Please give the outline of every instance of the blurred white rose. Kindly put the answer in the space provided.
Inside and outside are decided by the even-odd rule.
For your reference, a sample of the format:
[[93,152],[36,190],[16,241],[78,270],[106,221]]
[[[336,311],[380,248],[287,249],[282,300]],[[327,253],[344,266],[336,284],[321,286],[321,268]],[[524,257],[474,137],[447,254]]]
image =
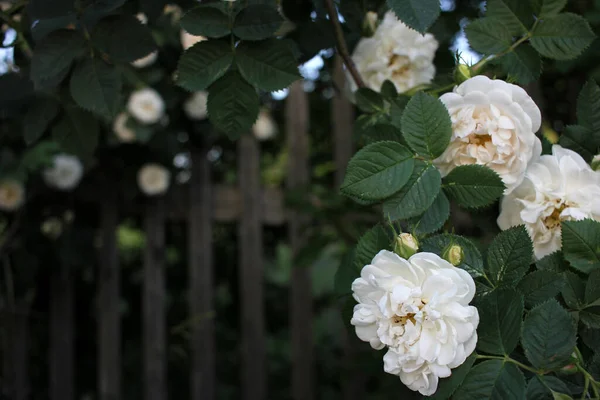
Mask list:
[[194,44],[207,40],[207,38],[203,36],[197,36],[190,34],[183,30],[181,30],[180,37],[182,46],[184,50],[186,50],[194,45]]
[[399,376],[402,382],[411,389],[427,396],[436,392],[439,379],[450,376],[451,370],[462,364],[475,348],[477,340],[476,329],[480,320],[477,309],[469,304],[475,293],[475,283],[466,271],[455,267],[435,254],[423,252],[415,254],[407,260],[387,250],[381,250],[361,272],[361,276],[352,283],[353,296],[357,302],[351,322],[356,328],[356,335],[375,349],[389,349],[383,358],[385,371]]
[[492,80],[485,76],[477,76],[467,80],[455,88],[453,92],[444,94],[440,98],[448,110],[452,121],[452,135],[450,144],[442,155],[434,161],[444,177],[457,166],[472,164],[485,165],[499,174],[507,188],[505,194],[510,193],[523,179],[527,166],[541,155],[541,143],[535,134],[541,124],[541,112],[532,99],[521,87],[499,80]]
[[128,101],[127,108],[130,114],[140,122],[144,124],[153,124],[158,122],[165,114],[165,105],[164,101],[158,92],[151,88],[146,88],[135,91],[131,94]]
[[130,64],[136,68],[144,68],[153,65],[156,61],[158,57],[158,51],[154,51],[139,59],[132,62]]
[[146,24],[148,23],[148,19],[145,13],[140,12],[136,14],[136,17],[140,23],[145,25]]
[[0,210],[7,211],[13,211],[17,209],[24,203],[25,199],[25,189],[22,183],[18,181],[10,179],[4,179],[0,181]]
[[[352,58],[360,75],[367,86],[375,91],[379,91],[384,81],[389,80],[394,83],[398,92],[402,93],[417,86],[430,83],[433,79],[435,74],[435,68],[433,61],[439,43],[432,34],[423,35],[413,30],[397,19],[393,12],[388,11],[372,37],[362,38],[357,45],[353,53]],[[357,88],[352,78],[348,77],[352,92]]]
[[185,102],[183,107],[184,111],[189,118],[197,120],[201,120],[207,118],[207,105],[208,93],[204,91],[198,91],[191,95]]
[[60,190],[70,190],[76,187],[80,182],[84,172],[82,163],[76,156],[65,154],[59,154],[53,157],[53,165],[43,171],[43,177],[46,184],[50,187]]
[[168,189],[170,184],[171,174],[168,169],[159,164],[150,163],[143,166],[138,172],[137,181],[138,181],[138,185],[142,192],[149,196],[152,196],[164,194]]
[[127,113],[122,112],[118,114],[113,123],[113,130],[115,134],[119,141],[124,143],[133,142],[136,140],[136,136],[135,132],[126,125],[129,117]]
[[589,165],[576,153],[555,144],[552,149],[552,155],[542,155],[539,160],[528,168],[523,182],[509,195],[504,197],[501,203],[501,212],[497,221],[500,228],[504,230],[514,226],[524,224],[533,242],[535,257],[539,259],[561,249],[561,222],[567,220],[580,220],[589,218],[600,221],[600,173],[593,171]]
[[268,140],[274,137],[278,132],[278,128],[276,123],[273,119],[269,110],[267,109],[262,109],[259,113],[257,120],[254,124],[252,128],[253,133],[256,138],[261,141]]
[[173,24],[177,23],[180,19],[183,13],[181,7],[175,4],[166,4],[163,11],[165,15],[167,15],[171,16],[171,23]]

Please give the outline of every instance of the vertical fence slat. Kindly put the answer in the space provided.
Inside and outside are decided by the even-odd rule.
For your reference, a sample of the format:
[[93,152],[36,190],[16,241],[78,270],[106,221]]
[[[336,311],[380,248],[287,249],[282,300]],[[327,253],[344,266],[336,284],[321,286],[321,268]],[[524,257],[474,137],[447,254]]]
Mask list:
[[2,374],[0,374],[0,395],[5,395],[8,399],[15,400],[28,400],[30,391],[29,370],[29,315],[27,306],[17,308],[13,304],[0,310],[2,317],[0,320],[2,327],[0,331],[2,342],[1,354],[2,358]]
[[145,224],[146,242],[144,252],[143,310],[144,385],[144,400],[167,400],[167,381],[166,327],[165,306],[166,295],[165,290],[165,207],[164,197],[157,197],[149,200],[145,212]]
[[201,149],[193,149],[191,154],[192,164],[192,173],[189,184],[188,256],[190,285],[189,290],[189,302],[191,326],[191,400],[214,400],[216,380],[215,367],[214,309],[213,300],[212,207],[212,192],[211,187],[210,164],[207,158],[206,148]]
[[101,225],[102,247],[99,252],[98,281],[98,384],[99,400],[121,400],[121,341],[120,330],[121,326],[120,315],[120,275],[118,251],[116,241],[116,231],[118,223],[118,203],[117,192],[107,186],[101,208]]
[[[290,298],[290,321],[292,358],[292,399],[297,400],[309,400],[314,398],[313,371],[313,345],[312,322],[313,316],[310,269],[305,265],[294,265],[292,272]],[[289,189],[298,189],[304,187],[309,183],[308,126],[309,122],[308,101],[302,82],[298,81],[291,86],[286,105],[286,125],[289,150],[288,185]],[[292,254],[296,256],[304,244],[304,231],[307,225],[307,216],[296,212],[289,212],[289,234]]]
[[257,141],[252,135],[243,135],[238,141],[237,155],[239,160],[238,169],[242,203],[242,212],[239,224],[239,278],[241,309],[242,316],[241,321],[241,381],[242,399],[247,400],[264,400],[268,397],[266,393],[267,383],[265,329],[263,303],[263,239],[261,221],[260,149]]
[[73,400],[75,393],[74,358],[74,347],[75,343],[74,332],[74,287],[73,276],[69,266],[65,263],[61,263],[53,273],[51,280],[50,305],[50,346],[49,350],[50,372],[50,400]]

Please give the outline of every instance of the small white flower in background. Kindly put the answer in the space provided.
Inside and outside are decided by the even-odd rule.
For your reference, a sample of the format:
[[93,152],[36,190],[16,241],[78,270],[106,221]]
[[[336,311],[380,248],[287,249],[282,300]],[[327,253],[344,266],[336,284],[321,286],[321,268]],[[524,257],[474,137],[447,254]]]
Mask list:
[[356,328],[356,335],[375,349],[388,348],[383,358],[385,371],[400,377],[401,381],[411,389],[427,396],[432,395],[437,389],[439,378],[451,376],[451,369],[460,366],[476,347],[479,318],[477,308],[468,305],[475,295],[475,283],[466,271],[455,267],[435,254],[424,252],[415,254],[407,260],[387,250],[381,250],[361,272],[361,276],[352,283],[353,296],[357,302],[351,322]]
[[559,145],[553,145],[552,150],[552,155],[542,155],[537,162],[529,167],[522,183],[509,195],[504,197],[501,203],[501,212],[497,221],[500,228],[505,230],[513,226],[524,224],[533,242],[535,257],[539,259],[561,249],[561,222],[568,220],[579,220],[590,218],[600,222],[600,173],[593,171],[589,165],[576,152],[563,148]]
[[113,130],[116,136],[120,142],[127,143],[136,141],[136,136],[135,132],[126,125],[129,117],[127,113],[123,112],[118,114],[113,123]]
[[170,184],[171,174],[169,170],[160,164],[149,163],[143,166],[138,172],[137,181],[138,181],[138,185],[142,192],[149,196],[152,196],[164,194],[168,189]]
[[128,101],[127,108],[130,114],[140,122],[144,124],[153,124],[158,122],[165,114],[165,105],[164,101],[158,92],[151,88],[146,88],[135,91],[131,94]]
[[187,32],[183,30],[181,30],[180,38],[183,49],[186,50],[191,47],[197,43],[207,40],[207,38],[203,36],[197,36],[190,34]]
[[71,190],[77,186],[83,176],[84,169],[82,163],[76,156],[65,154],[59,154],[54,157],[52,166],[45,169],[42,174],[45,182],[48,186],[60,190]]
[[541,112],[532,99],[521,87],[499,80],[492,80],[485,76],[477,76],[467,80],[455,88],[453,92],[444,94],[439,98],[448,110],[452,121],[452,137],[449,145],[442,155],[433,161],[444,177],[457,166],[473,164],[485,165],[499,174],[507,188],[505,194],[510,193],[523,179],[527,166],[541,155],[541,143],[535,134],[541,124]]
[[267,109],[262,109],[259,113],[257,120],[254,124],[252,128],[253,134],[257,139],[262,141],[270,139],[274,137],[278,132],[278,128],[276,123],[273,119],[269,110]]
[[130,64],[136,68],[142,69],[140,68],[145,68],[154,64],[156,61],[158,57],[158,51],[154,51],[139,59],[132,62]]
[[145,13],[140,12],[136,14],[136,18],[138,19],[141,24],[145,25],[148,23],[148,19]]
[[173,24],[177,23],[180,19],[183,13],[181,7],[175,4],[166,4],[163,11],[165,15],[170,15],[171,17],[171,23]]
[[[352,58],[360,75],[367,86],[375,91],[379,91],[384,81],[389,80],[394,83],[398,92],[402,93],[417,86],[430,83],[433,79],[435,74],[435,67],[433,63],[434,56],[439,44],[432,34],[423,35],[413,30],[397,19],[393,12],[388,11],[372,37],[361,39],[354,50]],[[357,89],[352,77],[348,77],[352,92]]]
[[191,95],[185,102],[183,107],[184,111],[189,118],[197,120],[201,120],[207,118],[207,105],[208,93],[204,91],[198,91]]
[[0,180],[0,210],[7,211],[13,211],[17,209],[24,203],[25,199],[25,189],[22,183],[18,181],[10,179]]

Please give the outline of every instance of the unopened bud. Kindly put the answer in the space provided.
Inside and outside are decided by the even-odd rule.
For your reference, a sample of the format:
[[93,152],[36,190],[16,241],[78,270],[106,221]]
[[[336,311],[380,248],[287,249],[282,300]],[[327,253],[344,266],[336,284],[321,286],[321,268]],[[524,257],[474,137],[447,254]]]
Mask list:
[[459,64],[456,68],[454,72],[454,78],[456,82],[460,84],[461,83],[471,78],[472,76],[471,72],[470,67],[464,64]]
[[55,217],[51,217],[42,223],[40,230],[47,237],[55,241],[62,233],[62,223],[60,219]]
[[417,239],[412,235],[408,233],[401,233],[396,239],[396,243],[394,247],[394,251],[401,257],[407,259],[418,252],[419,246]]
[[578,368],[576,364],[568,364],[560,369],[560,373],[561,372],[565,374],[573,374],[577,372],[578,370]]
[[452,264],[452,265],[457,266],[461,264],[464,258],[464,252],[461,246],[454,244],[447,248],[443,255],[443,258]]
[[364,35],[368,37],[372,36],[375,32],[377,28],[378,22],[378,16],[376,12],[370,11],[368,12],[367,12],[363,21],[363,27]]
[[595,158],[592,159],[591,166],[594,171],[598,171],[600,168],[600,154],[597,155],[593,157]]

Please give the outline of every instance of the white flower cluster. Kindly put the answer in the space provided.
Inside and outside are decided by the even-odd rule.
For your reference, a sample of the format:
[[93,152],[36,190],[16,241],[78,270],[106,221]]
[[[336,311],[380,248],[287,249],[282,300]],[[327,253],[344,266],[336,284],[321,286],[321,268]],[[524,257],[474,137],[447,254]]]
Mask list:
[[80,183],[84,170],[83,165],[80,160],[76,156],[65,154],[59,154],[54,157],[52,166],[44,170],[42,175],[45,182],[48,186],[59,190],[66,191],[74,189]]
[[278,132],[278,128],[276,123],[272,117],[269,110],[263,108],[259,113],[257,120],[252,127],[252,131],[254,135],[258,140],[263,141],[268,140],[274,137]]
[[159,164],[151,163],[143,165],[138,172],[137,180],[139,187],[143,193],[149,196],[156,196],[166,193],[170,185],[171,175],[170,171],[166,168]]
[[15,211],[24,203],[25,199],[25,189],[22,183],[18,181],[11,179],[4,179],[0,181],[0,210],[7,211]]
[[185,102],[183,106],[184,111],[190,119],[199,120],[206,119],[207,115],[207,105],[208,93],[204,91],[199,91],[192,94]]
[[157,91],[151,88],[143,88],[132,93],[129,98],[127,105],[127,109],[130,115],[143,124],[154,124],[160,121],[165,115],[165,104],[163,99]]
[[388,348],[383,358],[385,372],[399,376],[404,385],[426,396],[432,395],[437,389],[439,378],[451,376],[451,369],[461,365],[476,347],[479,316],[477,309],[469,304],[475,293],[475,285],[471,276],[465,271],[456,267],[433,253],[417,253],[407,260],[387,250],[381,250],[361,272],[361,276],[352,283],[353,295],[357,302],[351,322],[356,328],[356,335],[375,349]]

